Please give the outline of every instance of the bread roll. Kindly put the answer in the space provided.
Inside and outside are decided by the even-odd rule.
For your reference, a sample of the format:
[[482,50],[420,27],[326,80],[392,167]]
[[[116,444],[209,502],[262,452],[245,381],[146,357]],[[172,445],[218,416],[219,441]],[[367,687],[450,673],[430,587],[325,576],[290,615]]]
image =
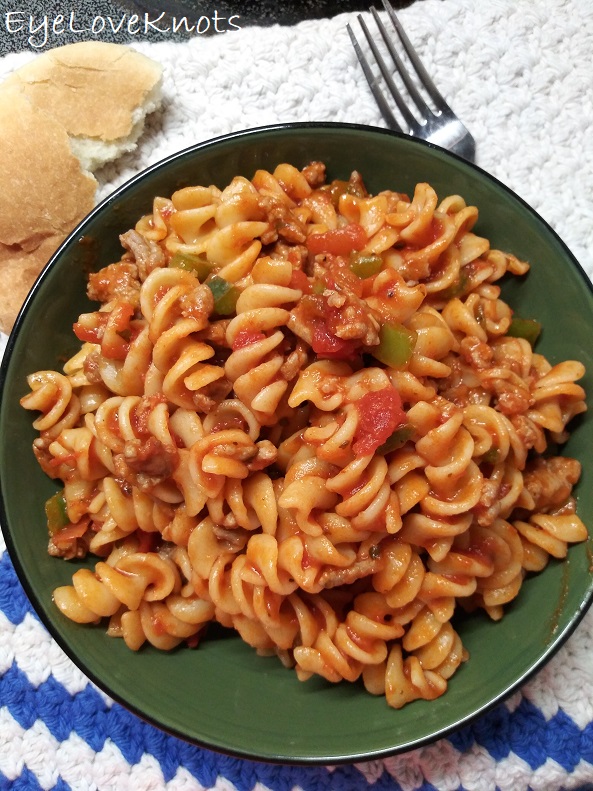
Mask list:
[[0,86],[0,264],[0,330],[8,333],[28,292],[42,269],[59,245],[95,204],[97,183],[91,171],[133,149],[143,129],[146,116],[161,105],[162,66],[127,46],[93,41],[77,43],[47,51],[13,73]]
[[9,332],[25,297],[47,260],[67,235],[92,208],[95,202],[96,180],[91,174],[83,170],[79,160],[71,151],[68,135],[62,125],[33,106],[19,90],[5,88],[0,91],[0,139],[2,143],[0,158],[0,331]]
[[72,148],[86,170],[94,171],[106,163],[133,149],[143,129],[146,116],[160,106],[162,99],[162,66],[129,46],[94,41],[84,41],[49,50],[17,70],[4,83],[19,88],[34,105],[61,123],[70,136]]

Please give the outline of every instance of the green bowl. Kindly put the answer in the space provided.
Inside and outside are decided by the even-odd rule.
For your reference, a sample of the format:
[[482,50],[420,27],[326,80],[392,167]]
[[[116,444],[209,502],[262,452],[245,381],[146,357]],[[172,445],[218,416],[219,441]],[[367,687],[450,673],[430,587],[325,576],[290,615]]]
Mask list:
[[[592,601],[593,589],[591,541],[571,547],[566,562],[552,562],[542,573],[526,580],[519,596],[498,624],[479,614],[464,619],[458,629],[471,657],[451,679],[447,693],[433,702],[417,701],[397,712],[356,684],[333,685],[317,679],[302,683],[274,658],[260,658],[235,635],[215,630],[194,650],[182,649],[169,654],[148,648],[133,654],[122,641],[108,638],[103,627],[83,627],[66,620],[52,603],[52,589],[69,582],[74,569],[82,564],[49,558],[43,504],[56,487],[42,472],[29,448],[35,436],[30,414],[19,406],[29,372],[58,366],[77,346],[71,327],[79,314],[91,307],[84,294],[87,271],[120,259],[118,234],[132,228],[139,216],[150,211],[153,197],[193,184],[225,186],[236,173],[251,177],[257,168],[273,169],[280,161],[302,166],[313,159],[325,161],[331,178],[347,178],[353,168],[360,171],[371,191],[389,188],[410,193],[419,180],[432,183],[440,197],[457,192],[481,211],[477,232],[489,238],[493,245],[532,262],[529,276],[504,285],[504,296],[519,313],[538,318],[545,325],[538,349],[553,362],[573,358],[583,362],[587,370],[584,387],[593,394],[593,296],[588,279],[560,239],[538,215],[501,183],[475,166],[426,143],[378,129],[340,124],[295,124],[236,133],[189,148],[138,175],[98,206],[60,248],[33,288],[10,337],[1,370],[0,433],[1,517],[7,548],[27,595],[54,639],[87,676],[114,699],[157,727],[199,745],[238,756],[289,763],[335,763],[387,756],[426,744],[472,721],[524,684],[568,638]],[[593,466],[589,457],[593,446],[593,414],[584,413],[564,452],[582,461],[583,475],[577,489],[579,515],[593,525]]]

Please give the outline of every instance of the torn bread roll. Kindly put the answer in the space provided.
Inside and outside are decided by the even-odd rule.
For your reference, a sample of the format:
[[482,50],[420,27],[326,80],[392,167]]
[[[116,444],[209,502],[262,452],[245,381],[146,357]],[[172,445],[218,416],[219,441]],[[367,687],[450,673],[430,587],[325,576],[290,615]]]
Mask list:
[[133,149],[143,130],[146,116],[160,107],[162,100],[162,66],[141,53],[125,45],[93,41],[84,41],[49,50],[17,70],[5,81],[5,85],[19,88],[32,104],[60,122],[69,134],[73,151],[80,159],[84,169],[94,171],[106,163]]
[[66,236],[93,207],[96,193],[96,179],[82,168],[79,159],[72,153],[67,133],[61,124],[34,107],[17,89],[1,88],[0,93],[0,138],[2,145],[0,158],[0,329],[7,333],[12,327],[19,309],[40,271]]
[[158,108],[161,102],[162,66],[129,47],[101,42],[81,42],[47,51],[16,71],[0,85],[0,267],[0,330],[8,334],[31,286],[58,246],[95,205],[97,183],[91,171],[133,149],[142,131],[146,116]]

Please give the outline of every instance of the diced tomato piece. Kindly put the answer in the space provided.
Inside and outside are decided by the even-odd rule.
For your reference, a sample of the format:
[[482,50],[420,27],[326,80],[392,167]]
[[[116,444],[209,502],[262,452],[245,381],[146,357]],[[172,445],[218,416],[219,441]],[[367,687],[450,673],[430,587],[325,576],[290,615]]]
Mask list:
[[124,331],[129,328],[129,322],[134,313],[134,308],[130,303],[124,302],[120,302],[115,305],[113,310],[110,315],[110,321],[118,332]]
[[356,404],[359,417],[359,421],[353,445],[353,450],[356,455],[367,455],[375,452],[377,448],[385,442],[398,427],[407,421],[407,417],[402,405],[401,397],[396,389],[390,385],[380,390],[366,393]]
[[73,324],[73,329],[76,336],[80,341],[84,342],[99,343],[103,332],[103,328],[97,327],[83,327],[79,322]]
[[317,234],[311,234],[306,241],[306,245],[310,253],[314,255],[326,253],[332,254],[338,256],[347,256],[353,251],[358,251],[363,249],[367,242],[367,236],[363,227],[356,223],[351,223],[340,228]]
[[109,314],[97,311],[93,313],[84,314],[79,317],[79,321],[73,324],[73,330],[78,339],[83,342],[100,343],[103,337]]
[[121,360],[125,359],[129,351],[130,343],[128,339],[122,337],[121,333],[130,332],[130,321],[134,314],[134,309],[132,305],[126,302],[118,302],[107,316],[109,316],[101,344],[101,350],[103,355],[107,358]]
[[312,287],[306,274],[302,270],[296,269],[292,272],[291,280],[289,284],[290,288],[301,290],[305,294],[311,293]]
[[129,343],[122,338],[121,336],[117,335],[118,340],[112,336],[108,343],[102,343],[102,353],[105,358],[116,360],[125,360],[126,357],[129,351]]
[[88,528],[89,522],[88,517],[75,524],[70,524],[54,533],[52,536],[53,543],[58,546],[61,544],[67,544],[74,540],[83,536],[86,532]]
[[233,341],[232,348],[235,351],[244,347],[265,339],[265,335],[262,331],[241,330],[237,335]]
[[331,332],[323,321],[317,320],[313,324],[312,348],[318,356],[328,359],[345,360],[350,359],[356,355],[359,347],[359,341],[340,338]]

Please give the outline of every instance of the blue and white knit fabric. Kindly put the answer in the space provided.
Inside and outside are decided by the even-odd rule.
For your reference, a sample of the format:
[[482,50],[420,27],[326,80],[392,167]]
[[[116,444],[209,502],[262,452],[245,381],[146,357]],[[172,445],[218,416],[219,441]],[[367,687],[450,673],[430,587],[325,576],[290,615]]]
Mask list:
[[[0,790],[89,791],[234,791],[317,791],[321,789],[417,791],[558,791],[593,788],[593,610],[587,615],[564,647],[532,681],[505,703],[451,737],[403,755],[362,764],[333,767],[272,766],[218,755],[175,739],[146,724],[99,692],[59,649],[37,619],[19,583],[0,536]],[[435,80],[478,139],[478,163],[516,191],[559,232],[589,275],[593,273],[593,89],[590,61],[593,44],[593,5],[587,0],[418,0],[401,12],[401,18]],[[238,129],[294,120],[332,120],[383,125],[359,70],[345,30],[346,14],[332,19],[301,23],[291,28],[252,28],[179,43],[133,41],[134,45],[165,65],[166,103],[163,112],[152,120],[136,152],[98,173],[101,197],[145,166],[194,142]],[[33,56],[25,52],[0,57],[0,78]]]

